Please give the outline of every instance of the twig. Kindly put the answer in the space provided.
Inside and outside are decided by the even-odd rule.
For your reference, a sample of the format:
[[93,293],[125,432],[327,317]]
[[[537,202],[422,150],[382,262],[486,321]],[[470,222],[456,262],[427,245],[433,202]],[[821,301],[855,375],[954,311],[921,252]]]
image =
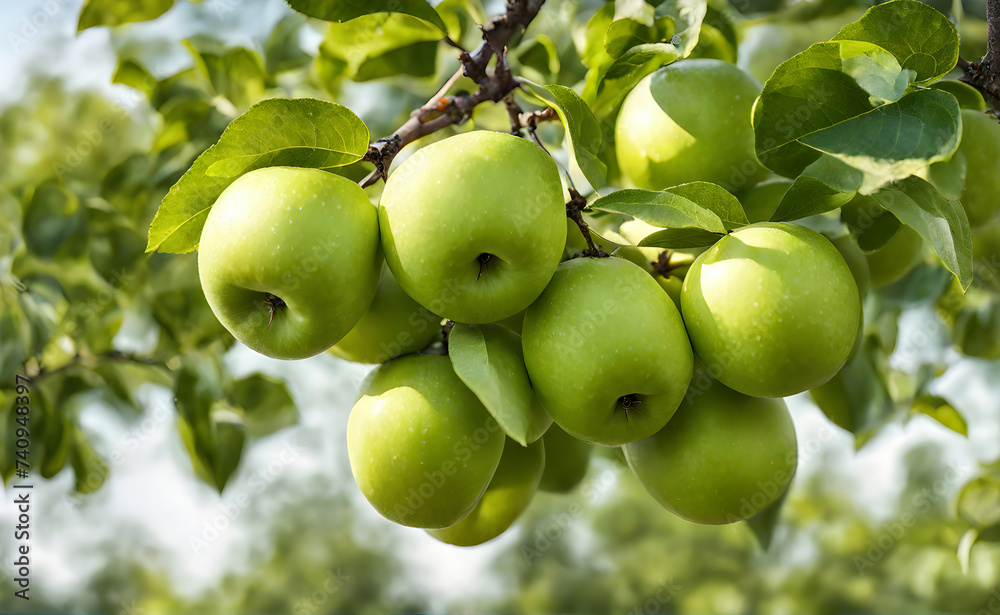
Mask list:
[[[486,101],[499,102],[519,86],[519,82],[511,73],[506,60],[506,47],[511,39],[526,28],[539,12],[545,0],[507,0],[506,13],[493,18],[482,27],[483,42],[474,53],[463,51],[458,55],[463,67],[431,100],[419,109],[399,128],[392,135],[379,139],[370,146],[363,159],[374,164],[376,169],[360,183],[364,187],[372,185],[380,179],[385,180],[393,159],[403,147],[420,138],[450,125],[460,123],[470,116],[476,106]],[[475,93],[456,96],[445,96],[446,91],[457,81],[459,75],[464,75],[477,83],[479,88]],[[497,58],[492,75],[487,71],[493,56]]]
[[583,235],[588,245],[588,249],[583,251],[582,255],[592,257],[608,257],[609,254],[596,245],[589,230],[589,226],[584,219],[582,213],[587,204],[586,199],[579,192],[570,187],[569,192],[571,199],[566,205],[567,216],[576,224]]
[[976,62],[970,62],[960,57],[956,66],[965,73],[960,80],[974,87],[981,92],[996,117],[1000,118],[1000,0],[987,0],[987,47],[986,54]]

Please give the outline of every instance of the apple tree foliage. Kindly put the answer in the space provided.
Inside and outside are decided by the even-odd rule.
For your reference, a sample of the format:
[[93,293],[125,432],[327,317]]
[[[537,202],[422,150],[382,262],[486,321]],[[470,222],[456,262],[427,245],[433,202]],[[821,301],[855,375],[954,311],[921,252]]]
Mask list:
[[[477,49],[488,17],[477,0],[337,2],[288,0],[297,14],[285,18],[258,48],[231,47],[198,36],[185,42],[194,66],[170,75],[153,74],[142,54],[122,55],[112,81],[133,88],[142,105],[137,113],[88,97],[93,136],[79,143],[53,98],[39,97],[43,125],[75,146],[48,156],[54,163],[34,166],[3,149],[0,170],[0,467],[5,482],[13,475],[14,373],[26,373],[34,380],[32,466],[48,479],[70,465],[81,494],[97,490],[118,461],[97,449],[80,426],[79,408],[97,399],[130,414],[141,410],[143,383],[173,389],[180,432],[198,476],[221,491],[252,440],[296,422],[296,406],[285,384],[261,373],[236,378],[222,360],[235,341],[212,314],[199,283],[194,253],[213,205],[226,188],[251,171],[278,166],[317,169],[359,181],[377,200],[380,178],[401,144],[472,129],[510,131],[512,120],[551,150],[573,184],[569,249],[604,251],[640,263],[665,286],[692,264],[670,259],[709,246],[749,223],[740,188],[697,180],[657,190],[628,188],[616,153],[615,124],[628,93],[661,68],[702,58],[734,63],[764,84],[751,115],[755,158],[784,186],[760,221],[804,224],[836,240],[848,236],[860,268],[895,267],[892,283],[872,286],[863,299],[864,324],[848,363],[828,382],[810,392],[817,404],[862,447],[883,427],[923,413],[962,435],[968,430],[961,412],[931,389],[954,360],[944,353],[903,370],[889,365],[904,310],[932,306],[952,334],[948,342],[961,356],[1000,359],[1000,218],[997,214],[998,141],[969,148],[963,129],[999,132],[985,110],[997,104],[987,65],[963,61],[1000,50],[986,47],[985,8],[976,24],[960,5],[894,0],[871,7],[829,1],[785,6],[764,0],[585,3],[573,10],[549,11],[536,0],[510,0],[509,23],[491,21],[485,37],[502,36],[505,77],[470,55],[457,62],[458,49]],[[450,330],[452,368],[512,440],[527,446],[549,426],[508,328],[484,324]],[[1000,494],[995,466],[964,486],[956,507],[967,528],[962,545],[966,558],[975,540],[1000,540]],[[174,5],[172,0],[139,4],[87,0],[79,19],[79,30],[155,19]],[[0,117],[3,141],[32,144],[27,102]],[[352,110],[336,101],[357,84],[369,85],[380,110]],[[315,56],[301,50],[297,37],[304,26],[323,33]],[[772,508],[751,523],[765,543],[778,516]],[[905,232],[920,240],[905,258],[895,253]],[[442,97],[433,93],[461,65],[465,68]],[[153,341],[136,351],[123,340],[144,336]],[[764,46],[777,27],[791,35]],[[403,143],[377,137],[404,132]],[[678,92],[695,100],[706,92]]]

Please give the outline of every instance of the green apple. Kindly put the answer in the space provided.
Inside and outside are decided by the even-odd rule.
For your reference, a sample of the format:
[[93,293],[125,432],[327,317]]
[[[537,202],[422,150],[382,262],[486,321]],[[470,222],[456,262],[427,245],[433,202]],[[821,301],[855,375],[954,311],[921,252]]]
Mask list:
[[488,131],[478,131],[454,136],[420,149],[401,165],[388,179],[378,207],[382,243],[389,268],[405,292],[430,311],[460,323],[487,323],[507,318],[526,308],[545,288],[562,256],[566,238],[565,202],[558,169],[550,156],[536,144],[510,134]]
[[749,518],[767,507],[785,492],[795,473],[797,465],[797,444],[793,422],[783,400],[748,397],[698,375],[694,380],[688,395],[672,419],[656,435],[623,446],[628,464],[648,492],[667,510],[689,521],[706,524],[725,524]]
[[525,447],[507,437],[501,459],[492,480],[473,510],[463,520],[448,528],[426,530],[430,535],[443,542],[458,546],[474,546],[489,541],[505,532],[525,510],[530,503],[539,484],[546,462],[546,450],[541,439]]
[[843,234],[832,239],[831,242],[841,255],[850,269],[858,288],[860,297],[864,297],[870,288],[871,276],[867,258],[858,245],[854,238],[849,234]]
[[880,287],[896,282],[909,272],[922,258],[923,239],[915,230],[908,226],[902,225],[884,246],[874,251],[865,253],[865,257],[870,273],[871,287]]
[[522,340],[525,362],[532,383],[550,417],[569,434],[591,443],[615,446],[651,435],[661,428],[670,418],[683,397],[694,367],[691,348],[678,311],[669,297],[650,275],[628,260],[610,257],[606,258],[578,258],[561,263],[547,289],[527,311],[523,325]]
[[577,486],[584,478],[588,469],[592,446],[568,434],[557,425],[552,424],[542,438],[545,444],[546,456],[546,461],[544,469],[538,488],[543,491],[559,493],[567,493]]
[[351,331],[329,350],[332,354],[351,361],[362,363],[381,363],[401,355],[419,351],[431,343],[440,331],[441,318],[433,314],[418,304],[405,293],[386,267],[383,271],[373,300],[368,310]]
[[411,527],[442,528],[457,524],[472,510],[493,477],[504,447],[504,433],[479,400],[454,373],[450,359],[444,356],[411,354],[391,360],[375,369],[365,381],[348,419],[347,442],[352,473],[361,491],[375,509],[389,520]]
[[682,313],[696,353],[721,383],[744,394],[760,397],[784,397],[805,391],[829,380],[846,361],[855,342],[861,315],[858,287],[843,257],[827,239],[811,229],[786,223],[758,223],[730,233],[697,258],[686,276],[681,297]]
[[915,230],[901,223],[892,213],[885,209],[869,196],[859,195],[841,208],[841,219],[848,227],[865,257],[869,270],[870,286],[877,287],[888,285],[900,279],[920,261],[922,254],[923,240]]
[[683,279],[674,275],[667,277],[658,274],[653,277],[666,293],[674,303],[678,310],[680,309],[680,296],[683,286]]
[[236,339],[261,354],[280,359],[302,359],[322,352],[342,338],[357,324],[373,300],[383,263],[375,208],[358,184],[337,175],[314,169],[273,167],[253,171],[237,179],[222,194],[211,209],[200,238],[198,264],[202,288],[214,314]]
[[624,100],[615,127],[616,154],[622,173],[638,188],[658,190],[693,181],[707,181],[717,183],[731,191],[746,189],[762,179],[767,172],[757,162],[754,151],[754,133],[751,124],[751,108],[762,87],[755,79],[732,64],[715,59],[690,59],[676,62],[659,70],[640,81]]
[[963,153],[966,159],[967,166],[965,186],[959,198],[967,213],[970,224],[973,228],[986,224],[995,216],[1000,206],[1000,149],[1000,123],[994,118],[978,111],[966,109],[961,111],[963,125],[962,140],[958,151]]
[[786,179],[776,179],[759,184],[741,193],[739,198],[748,219],[751,223],[769,221],[781,200],[788,191],[793,182]]

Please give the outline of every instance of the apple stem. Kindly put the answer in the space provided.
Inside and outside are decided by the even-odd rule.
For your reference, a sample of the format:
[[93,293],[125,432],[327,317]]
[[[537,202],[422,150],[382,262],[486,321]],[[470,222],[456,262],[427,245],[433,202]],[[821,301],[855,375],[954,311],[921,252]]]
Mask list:
[[441,327],[443,352],[444,356],[448,354],[448,346],[450,334],[455,325],[455,322],[449,319]]
[[1000,0],[987,0],[987,46],[986,55],[974,62],[970,62],[960,57],[956,66],[966,73],[959,79],[974,87],[982,93],[994,116],[1000,119]]
[[576,223],[587,243],[588,247],[583,253],[583,256],[594,257],[608,257],[609,254],[596,245],[590,232],[589,226],[584,219],[582,213],[587,205],[586,198],[581,195],[576,189],[570,187],[569,192],[571,199],[566,205],[567,216]]
[[664,250],[659,253],[656,261],[651,262],[654,271],[666,278],[671,276],[673,271],[682,267],[690,265],[695,260],[693,256],[668,250]]
[[[465,122],[476,106],[486,101],[499,102],[520,86],[519,80],[512,75],[506,59],[507,44],[517,34],[523,31],[539,12],[545,0],[507,0],[506,12],[491,19],[481,27],[484,41],[475,52],[461,51],[458,57],[462,66],[431,100],[413,113],[407,121],[390,136],[379,139],[371,145],[362,160],[373,163],[376,168],[361,183],[362,188],[374,185],[380,179],[385,181],[393,159],[403,147],[422,137],[448,126]],[[463,75],[475,81],[480,88],[472,94],[447,96],[446,92]],[[492,74],[487,71],[490,62],[495,55],[497,59]]]

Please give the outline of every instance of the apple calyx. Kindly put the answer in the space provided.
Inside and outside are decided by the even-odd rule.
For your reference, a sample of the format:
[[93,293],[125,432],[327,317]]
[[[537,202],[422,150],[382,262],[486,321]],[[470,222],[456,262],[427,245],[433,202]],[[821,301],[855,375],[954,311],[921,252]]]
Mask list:
[[272,325],[276,309],[277,310],[286,306],[286,303],[280,298],[270,293],[265,293],[265,299],[263,304],[268,306],[269,312],[269,316],[268,329]]
[[479,264],[479,271],[477,277],[477,281],[482,278],[483,275],[486,270],[489,263],[492,260],[493,256],[492,254],[484,252],[477,257]]
[[630,411],[641,414],[638,409],[637,406],[642,403],[642,397],[638,394],[628,394],[618,398],[617,406],[624,411],[626,419],[628,419],[628,415]]

